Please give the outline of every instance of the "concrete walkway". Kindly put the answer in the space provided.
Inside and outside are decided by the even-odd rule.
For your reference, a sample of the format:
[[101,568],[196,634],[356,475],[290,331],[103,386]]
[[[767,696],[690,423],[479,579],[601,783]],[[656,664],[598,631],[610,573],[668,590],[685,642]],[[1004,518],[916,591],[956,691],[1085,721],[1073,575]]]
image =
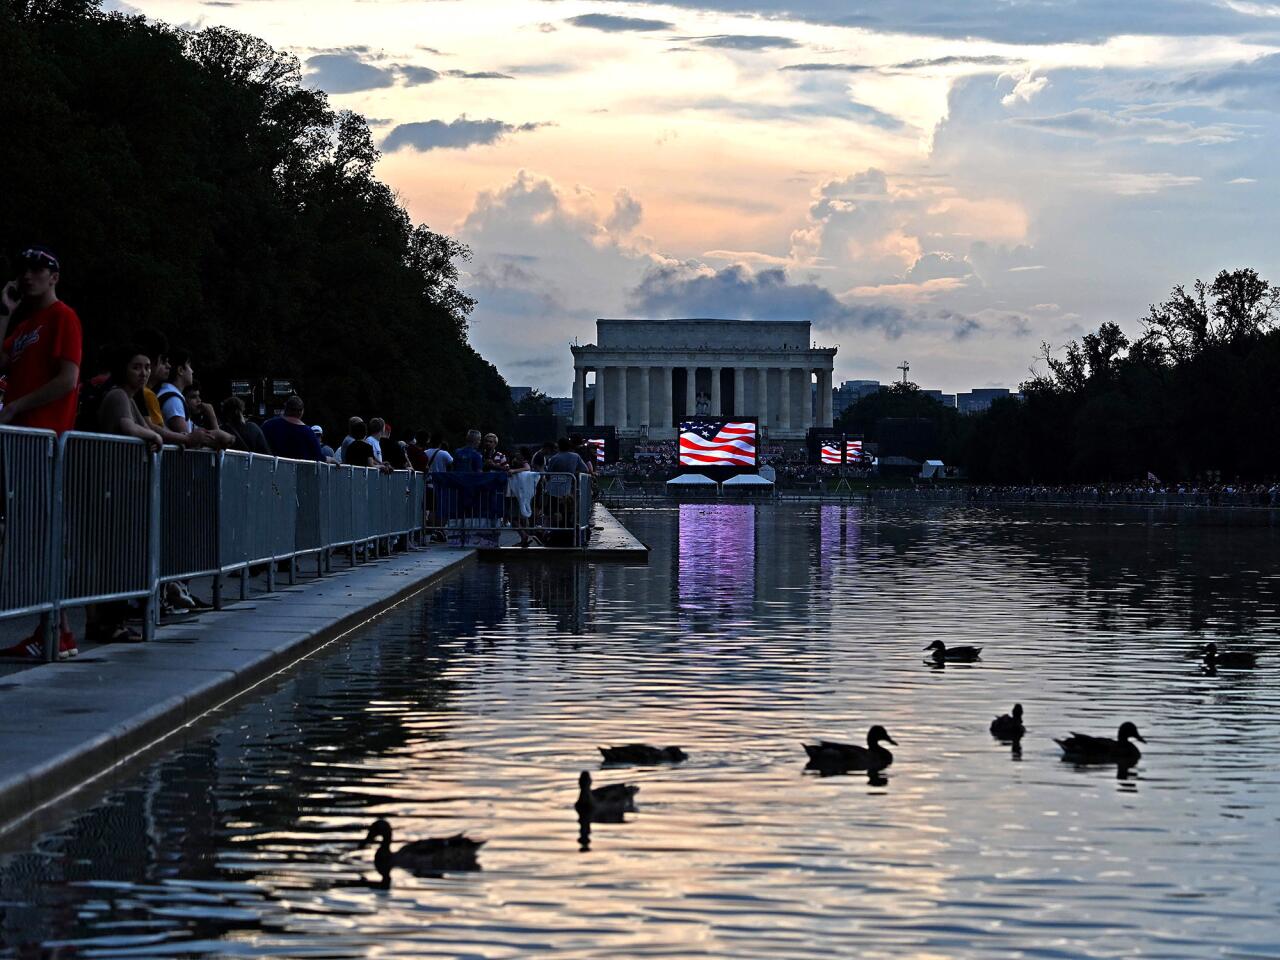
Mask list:
[[417,552],[395,555],[292,586],[161,627],[152,643],[97,647],[66,663],[42,665],[0,678],[0,833],[6,832],[67,793],[104,774],[223,703],[477,558],[474,550],[434,547]]

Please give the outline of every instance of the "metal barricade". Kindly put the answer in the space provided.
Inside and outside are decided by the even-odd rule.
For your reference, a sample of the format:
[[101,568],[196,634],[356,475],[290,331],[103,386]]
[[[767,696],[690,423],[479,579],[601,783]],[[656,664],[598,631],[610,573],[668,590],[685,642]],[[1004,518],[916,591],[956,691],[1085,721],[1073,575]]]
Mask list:
[[[170,446],[155,455],[137,438],[72,432],[56,437],[52,432],[0,426],[0,618],[47,613],[52,624],[60,608],[138,599],[145,601],[142,632],[150,639],[156,626],[162,582],[214,574],[216,601],[220,602],[223,577],[241,570],[241,595],[246,597],[249,567],[266,565],[269,589],[274,588],[276,564],[287,560],[292,580],[298,555],[317,554],[317,575],[324,573],[333,547],[351,546],[353,563],[361,543],[391,548],[402,536],[407,547],[425,527],[427,478],[410,470],[384,474],[375,469],[342,467],[239,452],[189,451]],[[46,629],[46,658],[55,656],[56,629]]]
[[151,454],[142,440],[127,437],[69,432],[59,437],[59,451],[54,474],[54,489],[61,495],[62,510],[54,515],[53,539],[60,548],[55,551],[55,605],[75,606],[101,602],[146,599],[148,608],[144,617],[144,636],[149,639],[154,629],[160,558],[159,540],[160,512],[159,458]]
[[7,426],[0,435],[0,618],[49,612],[53,607],[51,572],[53,540],[52,528],[54,505],[54,465],[57,437],[52,431]]
[[218,573],[219,456],[215,451],[189,450],[167,445],[160,456],[160,578],[162,582]]
[[581,547],[585,542],[582,532],[584,515],[589,528],[591,507],[590,477],[569,473],[531,474],[539,479],[531,497],[526,496],[524,504],[506,473],[479,474],[455,473],[433,474],[433,507],[425,528],[443,536],[448,544],[494,548],[503,545],[504,535],[510,544],[527,536],[535,537],[548,546],[564,548]]

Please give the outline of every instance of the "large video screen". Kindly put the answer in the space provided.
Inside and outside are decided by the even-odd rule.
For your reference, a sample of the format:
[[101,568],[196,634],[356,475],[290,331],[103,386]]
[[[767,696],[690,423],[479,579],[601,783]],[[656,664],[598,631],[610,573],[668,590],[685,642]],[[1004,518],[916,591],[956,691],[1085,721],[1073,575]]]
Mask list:
[[860,464],[869,458],[865,455],[863,441],[859,439],[858,440],[848,439],[846,442],[846,462],[849,464]]
[[820,462],[825,465],[840,465],[842,462],[842,456],[839,444],[834,442],[823,442],[820,448]]
[[682,467],[727,467],[755,469],[758,463],[757,421],[714,418],[698,418],[680,422],[679,462]]
[[603,438],[587,438],[585,442],[588,446],[593,448],[595,452],[595,462],[603,465],[606,461],[606,440]]

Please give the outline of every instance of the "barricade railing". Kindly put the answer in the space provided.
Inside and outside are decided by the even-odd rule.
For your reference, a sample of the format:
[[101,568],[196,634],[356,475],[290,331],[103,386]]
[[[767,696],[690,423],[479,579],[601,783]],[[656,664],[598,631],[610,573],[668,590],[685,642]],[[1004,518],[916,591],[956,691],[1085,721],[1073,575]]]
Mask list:
[[317,576],[330,569],[333,549],[350,546],[354,563],[362,545],[389,552],[402,539],[407,548],[424,532],[427,478],[408,470],[382,474],[377,469],[324,464],[239,452],[186,451],[172,446],[153,454],[140,439],[110,435],[0,427],[0,619],[28,615],[45,615],[45,659],[55,658],[57,614],[64,608],[130,600],[142,604],[143,638],[151,638],[158,620],[160,588],[165,582],[213,575],[215,604],[220,605],[224,577],[239,572],[242,598],[254,567],[266,567],[268,589],[274,589],[277,566],[286,563],[291,582],[300,556],[315,555]]
[[54,466],[57,438],[53,431],[7,427],[0,434],[0,618],[45,613],[53,608],[50,583],[54,542],[50,528],[54,507]]
[[590,476],[570,473],[531,473],[506,475],[501,473],[447,473],[430,475],[432,486],[432,508],[427,512],[426,529],[453,545],[493,548],[535,538],[546,546],[580,548],[585,545],[590,531],[592,492]]

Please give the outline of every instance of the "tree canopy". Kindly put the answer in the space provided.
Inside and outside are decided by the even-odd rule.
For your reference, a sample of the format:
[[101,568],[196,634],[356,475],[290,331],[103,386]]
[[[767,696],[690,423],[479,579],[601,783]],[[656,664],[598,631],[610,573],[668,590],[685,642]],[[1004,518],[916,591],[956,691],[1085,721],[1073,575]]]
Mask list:
[[1144,479],[1149,472],[1164,480],[1193,479],[1215,471],[1224,478],[1266,479],[1280,475],[1280,313],[1280,291],[1248,268],[1220,272],[1210,284],[1197,280],[1190,291],[1178,285],[1166,300],[1150,307],[1138,339],[1131,341],[1115,323],[1103,323],[1098,330],[1068,344],[1059,357],[1047,344],[1042,347],[1043,372],[1021,386],[1025,401],[999,401],[972,423],[963,459],[975,479],[1024,482],[1099,481]]
[[191,32],[132,16],[102,13],[91,0],[0,0],[0,112],[7,124],[0,169],[6,200],[0,213],[0,250],[10,254],[33,242],[51,245],[64,261],[59,294],[79,312],[86,331],[86,365],[100,346],[128,341],[143,327],[162,330],[174,345],[192,348],[207,396],[223,394],[230,379],[289,378],[308,404],[308,418],[338,425],[350,414],[381,415],[398,424],[455,430],[475,425],[505,429],[513,412],[506,382],[467,342],[467,317],[475,302],[459,288],[458,263],[470,255],[463,244],[413,223],[391,189],[373,176],[379,154],[363,117],[331,108],[324,93],[303,87],[299,62],[256,38],[220,26]]

